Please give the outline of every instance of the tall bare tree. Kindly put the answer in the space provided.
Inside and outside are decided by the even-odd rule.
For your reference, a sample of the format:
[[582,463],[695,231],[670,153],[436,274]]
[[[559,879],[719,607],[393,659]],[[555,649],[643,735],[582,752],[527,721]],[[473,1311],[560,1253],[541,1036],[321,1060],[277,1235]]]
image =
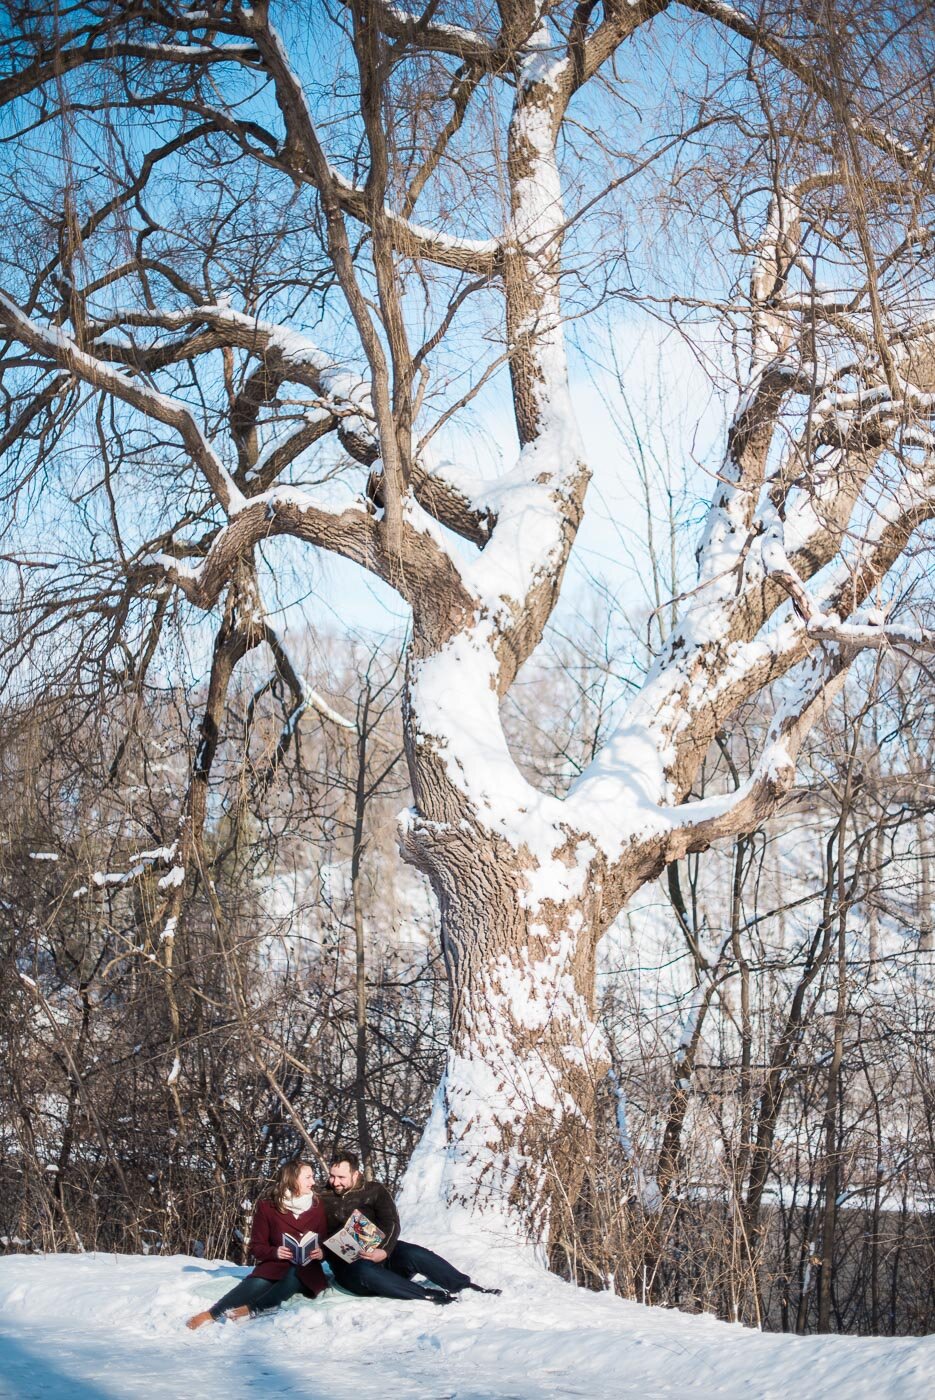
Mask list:
[[[547,1234],[579,1196],[591,1147],[596,1094],[610,1062],[593,1010],[597,942],[634,893],[677,858],[756,827],[794,784],[799,747],[862,648],[933,648],[891,580],[921,573],[915,548],[935,507],[930,419],[935,401],[935,335],[925,261],[932,244],[931,36],[923,13],[870,1],[734,6],[711,0],[433,2],[417,14],[374,0],[328,5],[129,3],[7,5],[0,93],[19,160],[6,171],[3,330],[8,569],[22,584],[7,618],[7,653],[19,688],[72,663],[89,696],[148,662],[172,588],[197,610],[223,609],[202,736],[174,844],[142,863],[165,867],[162,950],[170,983],[173,923],[204,862],[199,843],[226,685],[243,656],[264,644],[299,710],[312,693],[270,626],[264,605],[273,539],[284,536],[344,556],[393,587],[413,610],[402,717],[414,802],[399,828],[402,853],[430,878],[439,901],[452,1004],[449,1059],[427,1145],[447,1141],[444,1192],[505,1210],[524,1231]],[[564,794],[542,791],[521,773],[504,735],[499,705],[550,621],[584,510],[589,477],[567,362],[565,322],[615,295],[712,318],[734,337],[736,406],[698,546],[696,584],[616,729]],[[518,447],[512,466],[490,482],[434,457],[428,441],[456,419],[502,363],[507,366]],[[781,699],[749,770],[721,796],[691,796],[707,749],[743,706],[782,680]],[[696,238],[693,254],[636,257],[637,219],[651,220],[655,188],[671,191],[667,217]],[[76,522],[69,551],[47,543],[62,509]],[[649,135],[639,136],[628,86],[648,96]]]

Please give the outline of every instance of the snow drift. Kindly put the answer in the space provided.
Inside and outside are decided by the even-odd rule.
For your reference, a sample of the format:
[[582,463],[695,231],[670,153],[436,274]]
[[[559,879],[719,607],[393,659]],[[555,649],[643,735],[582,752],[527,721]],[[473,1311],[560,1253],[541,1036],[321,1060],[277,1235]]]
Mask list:
[[921,1397],[935,1393],[935,1339],[796,1338],[755,1332],[703,1316],[690,1316],[583,1291],[537,1269],[524,1254],[458,1238],[429,1240],[485,1283],[502,1285],[502,1298],[469,1294],[449,1308],[353,1298],[332,1289],[315,1303],[296,1299],[276,1315],[239,1326],[226,1323],[188,1334],[184,1318],[217,1298],[244,1270],[223,1262],[187,1258],[95,1255],[11,1256],[0,1259],[0,1396],[43,1400],[178,1400],[230,1400],[254,1394],[290,1394],[313,1400],[506,1400],[672,1396],[773,1397],[846,1395],[848,1400]]

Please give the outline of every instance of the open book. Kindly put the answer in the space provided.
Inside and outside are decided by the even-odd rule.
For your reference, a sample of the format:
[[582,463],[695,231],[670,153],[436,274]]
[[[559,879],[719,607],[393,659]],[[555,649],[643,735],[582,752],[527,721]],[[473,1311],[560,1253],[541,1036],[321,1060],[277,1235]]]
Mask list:
[[352,1263],[363,1253],[379,1246],[385,1238],[384,1233],[356,1208],[341,1229],[325,1241],[325,1246],[346,1262]]
[[287,1233],[283,1233],[283,1244],[292,1250],[294,1264],[300,1268],[309,1262],[309,1256],[319,1248],[319,1237],[316,1231],[307,1231],[299,1240]]

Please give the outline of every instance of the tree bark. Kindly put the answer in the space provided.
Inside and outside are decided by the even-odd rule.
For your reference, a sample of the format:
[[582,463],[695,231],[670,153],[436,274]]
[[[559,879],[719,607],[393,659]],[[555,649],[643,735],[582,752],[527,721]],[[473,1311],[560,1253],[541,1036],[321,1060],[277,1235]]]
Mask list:
[[564,1231],[592,1153],[595,1092],[610,1066],[605,1042],[595,1020],[592,940],[578,935],[593,922],[599,894],[586,889],[580,898],[529,912],[525,907],[526,874],[516,853],[503,841],[427,830],[427,824],[413,821],[406,839],[411,853],[429,874],[441,907],[443,949],[449,975],[451,1026],[443,1093],[449,1155],[445,1182],[448,1200],[488,1206],[511,1218],[525,1237],[556,1240]]
[[361,700],[358,724],[357,765],[351,869],[352,902],[355,933],[355,1099],[359,1150],[365,1172],[369,1172],[372,1164],[372,1143],[367,1110],[367,1012],[366,943],[360,882],[366,806],[367,744],[371,693],[368,679]]

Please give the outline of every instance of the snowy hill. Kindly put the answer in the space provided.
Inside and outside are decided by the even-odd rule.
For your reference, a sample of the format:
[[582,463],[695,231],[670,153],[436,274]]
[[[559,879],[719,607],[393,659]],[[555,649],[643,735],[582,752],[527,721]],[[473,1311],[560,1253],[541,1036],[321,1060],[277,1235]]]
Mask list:
[[[577,1289],[515,1257],[494,1252],[475,1277],[504,1285],[503,1298],[469,1294],[450,1307],[356,1299],[332,1290],[315,1303],[297,1299],[277,1315],[238,1326],[229,1322],[189,1334],[182,1325],[189,1314],[215,1300],[244,1269],[185,1257],[73,1256],[11,1256],[0,1259],[0,1395],[18,1400],[137,1400],[235,1400],[241,1396],[281,1394],[312,1400],[513,1400],[615,1400],[628,1396],[811,1397],[919,1397],[935,1395],[935,1339],[793,1338],[754,1332],[701,1317],[654,1309]],[[453,1262],[466,1262],[454,1247]]]

